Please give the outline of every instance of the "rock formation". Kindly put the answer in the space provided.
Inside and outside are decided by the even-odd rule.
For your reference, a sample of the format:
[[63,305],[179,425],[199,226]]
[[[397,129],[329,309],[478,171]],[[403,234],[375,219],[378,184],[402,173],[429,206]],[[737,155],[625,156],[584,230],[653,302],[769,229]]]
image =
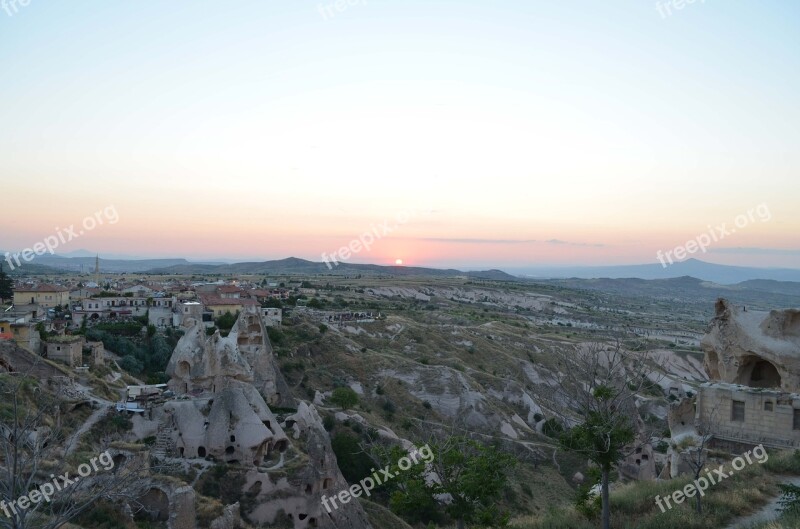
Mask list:
[[297,406],[297,412],[281,421],[269,407],[292,402],[286,385],[279,371],[260,315],[257,310],[248,310],[241,314],[227,337],[222,337],[218,331],[208,337],[202,324],[187,317],[185,333],[175,348],[166,371],[172,378],[169,385],[180,396],[153,410],[150,419],[136,418],[133,428],[140,436],[158,434],[154,454],[158,458],[208,459],[229,465],[229,471],[242,478],[242,502],[226,507],[225,514],[214,522],[220,527],[235,526],[239,518],[257,526],[270,526],[287,522],[296,529],[311,527],[367,529],[371,527],[360,503],[350,502],[329,513],[322,505],[322,495],[333,496],[349,487],[338,468],[328,436],[314,407],[302,402]]
[[166,403],[163,408],[167,416],[163,423],[174,432],[171,439],[179,455],[190,458],[209,457],[230,463],[251,463],[258,466],[276,449],[282,452],[286,448],[287,439],[276,418],[253,386],[244,384],[238,387],[228,387],[210,398],[201,398],[190,400],[177,400]]
[[205,327],[196,320],[189,318],[184,320],[185,333],[177,345],[167,367],[167,374],[171,377],[170,388],[177,393],[198,395],[220,391],[235,381],[251,384],[273,405],[293,406],[289,391],[276,363],[261,315],[256,308],[250,308],[241,314],[228,335],[224,337],[217,330],[211,337],[207,336]]
[[716,313],[710,329],[701,342],[705,355],[705,367],[712,380],[762,388],[774,388],[795,393],[800,387],[800,310],[795,309],[773,310],[769,312],[755,311],[731,305],[727,300],[719,299],[716,304]]

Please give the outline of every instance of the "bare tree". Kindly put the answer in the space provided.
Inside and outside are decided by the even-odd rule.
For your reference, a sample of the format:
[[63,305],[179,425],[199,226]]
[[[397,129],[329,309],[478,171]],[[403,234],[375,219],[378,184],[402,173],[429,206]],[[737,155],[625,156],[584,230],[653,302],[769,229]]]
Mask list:
[[650,435],[644,432],[636,401],[648,387],[658,382],[653,380],[653,372],[645,353],[626,351],[619,339],[609,343],[596,343],[552,351],[557,364],[543,396],[548,408],[558,418],[565,430],[557,435],[562,448],[585,456],[600,467],[601,474],[602,528],[610,529],[609,481],[611,472],[622,460],[651,439]]
[[[696,482],[699,480],[701,472],[705,467],[708,461],[708,446],[719,424],[717,413],[716,406],[709,414],[707,418],[695,422],[697,436],[686,436],[676,447],[681,459],[691,468]],[[695,494],[695,506],[697,514],[702,514],[702,503],[700,494]]]
[[19,374],[0,374],[0,510],[0,529],[56,529],[79,515],[101,500],[119,503],[133,501],[142,496],[146,482],[147,465],[140,461],[113,459],[107,451],[88,461],[79,463],[75,469],[64,459],[64,428],[62,422],[64,399],[43,387],[38,380]]

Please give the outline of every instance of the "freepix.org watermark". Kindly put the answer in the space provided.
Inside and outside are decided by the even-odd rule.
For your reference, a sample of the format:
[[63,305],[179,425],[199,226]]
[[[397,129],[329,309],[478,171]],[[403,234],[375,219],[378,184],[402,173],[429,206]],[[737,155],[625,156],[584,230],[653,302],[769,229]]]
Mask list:
[[0,7],[6,12],[9,17],[13,16],[18,12],[20,7],[26,7],[30,4],[32,0],[0,0]]
[[97,211],[91,216],[86,216],[78,227],[73,224],[63,229],[56,227],[56,234],[47,236],[43,240],[32,245],[32,247],[13,254],[9,252],[5,252],[5,260],[9,265],[11,270],[22,265],[20,258],[26,262],[31,262],[36,256],[40,256],[46,253],[54,254],[56,248],[78,238],[88,232],[105,223],[115,224],[120,220],[116,207],[112,205]]
[[369,251],[374,243],[383,237],[390,234],[401,225],[405,224],[418,214],[416,210],[404,211],[395,216],[395,221],[385,220],[380,225],[371,225],[370,230],[364,233],[357,238],[352,240],[348,245],[341,247],[329,255],[326,253],[321,253],[321,258],[328,268],[332,269],[334,265],[339,265],[339,261],[345,261],[362,251]]
[[326,4],[320,3],[318,6],[318,10],[325,21],[327,21],[334,18],[337,13],[341,13],[354,6],[359,5],[367,5],[367,0],[336,0]]
[[705,253],[711,244],[721,241],[730,235],[736,233],[737,229],[742,229],[757,221],[766,222],[773,218],[767,205],[762,203],[742,214],[737,215],[734,220],[734,227],[729,227],[726,222],[713,227],[708,224],[708,232],[699,235],[683,244],[665,252],[659,250],[656,255],[657,259],[661,262],[663,269],[669,265],[673,264],[673,256],[678,260],[682,260],[695,253],[699,250]]
[[10,518],[43,501],[49,502],[56,493],[67,489],[79,481],[81,477],[85,478],[100,470],[99,463],[104,471],[111,471],[115,465],[111,454],[107,451],[90,460],[89,463],[83,463],[77,467],[78,476],[70,478],[69,471],[58,477],[53,474],[49,475],[53,482],[48,481],[16,500],[9,503],[0,500],[0,508],[6,516]]
[[672,13],[673,8],[677,11],[681,10],[687,6],[695,3],[699,1],[699,2],[704,4],[706,0],[669,0],[665,1],[659,1],[655,4],[657,10],[663,19],[666,19],[674,14]]
[[[706,469],[706,476],[701,476],[685,486],[682,490],[677,490],[670,495],[662,498],[658,495],[655,498],[655,503],[663,513],[674,506],[670,503],[670,499],[676,504],[680,504],[687,498],[693,497],[697,494],[704,496],[706,491],[711,485],[715,485],[734,474],[737,471],[742,470],[745,466],[754,462],[751,455],[755,458],[755,462],[762,464],[768,460],[768,455],[762,444],[747,452],[735,458],[731,463],[732,470],[726,473],[723,464],[715,469]],[[666,509],[662,503],[666,504]]]
[[[339,508],[336,501],[337,499],[342,504],[348,504],[354,497],[357,498],[364,494],[368,497],[371,496],[371,491],[377,486],[379,486],[396,477],[398,472],[393,473],[391,464],[377,471],[373,468],[371,469],[372,475],[363,479],[357,484],[352,485],[349,489],[343,490],[336,495],[329,498],[325,495],[322,496],[322,504],[329,513]],[[399,459],[397,463],[397,468],[401,471],[407,471],[415,465],[421,463],[430,464],[435,458],[430,446],[427,444],[420,448],[416,448],[406,456]]]

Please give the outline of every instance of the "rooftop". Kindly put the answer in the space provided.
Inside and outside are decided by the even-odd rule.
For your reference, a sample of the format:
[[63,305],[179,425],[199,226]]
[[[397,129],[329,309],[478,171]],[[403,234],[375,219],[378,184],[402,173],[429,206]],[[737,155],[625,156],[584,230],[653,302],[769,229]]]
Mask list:
[[68,288],[56,285],[42,283],[37,285],[31,286],[21,286],[14,289],[15,292],[67,292],[70,290]]
[[83,336],[67,335],[62,336],[53,336],[49,337],[44,341],[47,343],[74,343],[83,340],[84,338]]

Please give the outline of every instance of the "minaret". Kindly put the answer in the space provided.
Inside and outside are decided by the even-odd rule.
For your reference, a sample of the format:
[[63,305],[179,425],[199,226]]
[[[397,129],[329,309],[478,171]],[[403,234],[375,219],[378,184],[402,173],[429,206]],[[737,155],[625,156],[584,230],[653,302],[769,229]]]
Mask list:
[[99,280],[100,271],[99,266],[99,254],[96,254],[95,268],[94,273],[94,280],[95,284],[99,286],[100,285]]

